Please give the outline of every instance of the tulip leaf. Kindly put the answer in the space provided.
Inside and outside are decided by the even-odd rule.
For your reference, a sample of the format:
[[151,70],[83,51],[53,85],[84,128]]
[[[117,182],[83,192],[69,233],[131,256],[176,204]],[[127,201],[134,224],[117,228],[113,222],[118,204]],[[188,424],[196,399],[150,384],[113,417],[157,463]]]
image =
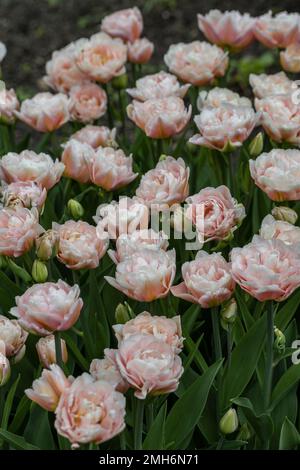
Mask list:
[[6,430],[4,430],[0,428],[0,438],[9,443],[13,448],[13,449],[20,450],[40,450],[39,448],[33,445],[28,443],[23,437],[16,435]]
[[280,378],[274,388],[271,397],[271,408],[274,409],[277,405],[298,382],[300,379],[300,364],[296,364],[291,366]]
[[1,429],[6,430],[8,426],[9,417],[10,415],[16,390],[20,380],[20,374],[19,374],[16,380],[10,389],[8,394],[6,398],[1,424]]
[[143,446],[143,450],[161,450],[165,449],[165,426],[167,407],[167,402],[164,402],[159,411],[144,441]]
[[246,418],[249,423],[253,428],[256,434],[262,442],[268,437],[272,435],[273,429],[273,424],[272,420],[268,414],[265,413],[257,414],[252,403],[248,398],[244,397],[234,399],[230,401],[243,409],[243,412]]
[[299,446],[300,444],[300,435],[294,424],[286,417],[282,425],[280,436],[279,445],[279,450],[292,450]]
[[32,403],[28,422],[24,432],[24,438],[31,442],[33,444],[44,450],[50,450],[55,449],[55,446],[49,422],[48,412],[40,407],[36,404]]
[[297,311],[299,307],[300,303],[300,289],[298,289],[288,300],[278,312],[275,318],[275,323],[277,327],[278,328],[283,331],[285,330]]

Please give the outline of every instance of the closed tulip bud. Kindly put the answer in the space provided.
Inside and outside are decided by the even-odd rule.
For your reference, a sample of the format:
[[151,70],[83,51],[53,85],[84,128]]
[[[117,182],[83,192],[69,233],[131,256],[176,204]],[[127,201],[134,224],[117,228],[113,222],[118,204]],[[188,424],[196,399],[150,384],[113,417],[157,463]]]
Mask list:
[[128,77],[126,73],[124,74],[113,78],[112,83],[113,88],[120,90],[127,88],[128,84]]
[[285,350],[286,340],[285,335],[282,333],[283,332],[276,327],[274,328],[275,340],[274,345],[280,354],[281,353]]
[[48,230],[43,233],[40,237],[36,239],[36,254],[40,261],[47,261],[51,258],[56,256],[58,251],[58,247],[59,237],[57,232],[53,230]]
[[237,304],[234,298],[233,298],[224,304],[221,310],[221,324],[224,329],[227,330],[229,325],[234,323],[237,317]]
[[279,220],[287,222],[291,224],[295,224],[298,218],[298,216],[296,212],[288,207],[284,206],[277,206],[273,208],[271,213],[276,220]]
[[224,415],[221,419],[219,424],[219,428],[221,432],[225,435],[230,434],[236,431],[238,427],[238,417],[235,409],[234,408],[230,408]]
[[[36,345],[37,352],[41,363],[44,367],[49,369],[52,364],[56,364],[55,338],[53,334],[45,337],[40,338]],[[66,343],[62,338],[61,340],[61,345],[62,359],[63,363],[66,363],[68,359],[68,354],[67,350]]]
[[35,282],[40,283],[42,283],[46,281],[48,277],[48,272],[47,267],[43,262],[39,260],[35,260],[32,267],[32,276]]
[[263,149],[264,140],[262,131],[261,133],[260,131],[253,139],[250,143],[249,147],[249,151],[250,155],[254,157],[259,156]]
[[117,305],[115,312],[115,318],[116,322],[120,324],[124,324],[128,321],[130,320],[130,316],[129,316],[127,307],[123,304],[122,305],[121,303]]
[[159,158],[159,161],[163,161],[166,160],[167,156],[166,154],[161,154]]
[[241,427],[236,440],[247,441],[251,438],[251,432],[249,428],[247,423],[244,423]]
[[83,217],[84,213],[84,209],[82,205],[77,201],[74,199],[70,199],[68,202],[67,206],[69,211],[70,211],[71,216],[76,220],[77,220]]

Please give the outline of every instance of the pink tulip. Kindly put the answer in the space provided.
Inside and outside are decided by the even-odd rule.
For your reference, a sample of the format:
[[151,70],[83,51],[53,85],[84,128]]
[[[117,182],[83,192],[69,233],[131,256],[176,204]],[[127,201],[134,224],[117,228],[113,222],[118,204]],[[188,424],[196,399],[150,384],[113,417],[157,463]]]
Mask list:
[[45,83],[53,89],[59,92],[68,93],[73,86],[78,85],[87,80],[86,76],[77,66],[75,60],[78,49],[80,49],[81,45],[84,41],[82,38],[69,44],[65,47],[52,53],[52,57],[46,64],[46,75],[43,79]]
[[[10,363],[6,356],[4,351],[5,347],[4,343],[0,341],[0,387],[5,385],[8,381],[10,377],[11,373]],[[0,54],[1,52],[1,42],[0,44]]]
[[72,444],[75,449],[80,444],[93,442],[99,444],[112,438],[121,432],[125,427],[124,417],[125,415],[125,399],[123,395],[115,390],[111,384],[103,380],[94,381],[93,377],[86,373],[76,378],[69,388],[65,388],[61,396],[55,412],[56,416],[55,427],[58,433],[67,438]]
[[142,302],[150,302],[156,299],[167,296],[174,279],[176,270],[175,253],[175,249],[168,252],[163,250],[157,251],[145,249],[133,254],[130,258],[126,258],[116,266],[115,278],[105,276],[106,281],[111,285],[129,297]]
[[66,389],[70,387],[71,380],[67,379],[60,367],[56,365],[51,365],[50,370],[44,369],[40,378],[33,381],[32,388],[25,390],[25,393],[29,399],[36,403],[44,409],[48,411],[55,411],[59,401],[61,395]]
[[45,231],[35,240],[36,250],[36,254],[38,258],[42,261],[49,261],[52,257],[56,256],[58,249],[59,237],[58,232],[50,229]]
[[201,111],[205,107],[212,107],[217,108],[221,106],[222,104],[227,103],[234,105],[243,107],[245,106],[252,107],[252,103],[249,99],[245,97],[241,97],[238,93],[236,93],[229,89],[216,87],[208,91],[203,90],[199,92],[197,103],[198,110]]
[[300,40],[300,31],[299,27],[300,17],[298,13],[293,13],[281,12],[273,16],[271,10],[267,13],[257,18],[254,27],[254,33],[257,40],[258,40],[267,47],[272,48],[286,48],[291,44]]
[[19,110],[20,105],[14,89],[6,90],[5,88],[0,90],[0,122],[3,122],[5,124],[10,124],[14,123],[15,119],[15,111]]
[[41,234],[43,230],[38,221],[38,212],[35,208],[30,210],[19,206],[12,208],[4,208],[0,210],[0,254],[8,256],[18,257],[30,250],[36,238]]
[[160,138],[168,138],[181,132],[190,120],[192,109],[190,105],[188,109],[185,108],[184,101],[178,97],[170,96],[170,97],[159,99],[150,99],[144,102],[135,101],[127,106],[127,112],[128,116],[137,126],[143,130],[148,137],[159,139]]
[[296,44],[292,44],[287,47],[285,51],[280,52],[280,61],[282,68],[288,72],[295,73],[299,73],[300,71],[300,44],[298,43]]
[[261,123],[264,129],[271,139],[277,142],[288,142],[294,145],[300,145],[300,102],[294,102],[290,93],[285,95],[268,96],[262,99],[255,99],[255,106],[257,110],[261,112]]
[[197,14],[199,28],[208,40],[216,44],[223,46],[229,46],[235,49],[240,49],[249,45],[254,40],[253,30],[255,23],[255,19],[251,17],[248,13],[242,14],[237,11],[229,11],[221,12],[220,10],[212,9],[205,15]]
[[239,284],[241,288],[261,302],[268,300],[282,301],[289,297],[300,285],[300,252],[297,252],[292,246],[290,247],[280,240],[265,240],[258,236],[254,236],[252,242],[242,248],[235,248],[231,251],[232,275],[235,281]]
[[133,334],[120,343],[118,350],[115,351],[115,360],[122,376],[135,390],[134,395],[140,399],[144,399],[149,395],[158,395],[170,393],[176,390],[179,384],[179,380],[183,372],[183,369],[180,357],[174,351],[172,346],[160,339],[148,334]]
[[223,103],[218,107],[204,107],[200,115],[195,116],[194,120],[198,128],[200,133],[195,135],[188,140],[194,144],[222,151],[225,151],[228,146],[231,148],[236,147],[240,147],[253,131],[254,127],[258,124],[260,117],[260,113],[255,113],[253,109],[248,106],[238,106],[228,103]]
[[183,202],[189,194],[189,177],[190,171],[182,158],[176,159],[168,155],[166,158],[158,162],[155,168],[143,175],[139,186],[136,191],[136,196],[149,206],[154,205],[166,205],[170,206],[174,204]]
[[61,158],[61,160],[65,167],[64,174],[65,176],[73,179],[81,183],[85,183],[90,182],[90,163],[94,156],[94,150],[88,143],[84,143],[77,140],[72,137],[67,143],[63,145],[64,149]]
[[15,111],[15,115],[21,120],[34,129],[40,132],[51,132],[59,128],[69,121],[70,117],[69,110],[69,100],[67,96],[62,93],[59,93],[54,95],[48,92],[37,93],[33,98],[24,100],[21,105],[20,111]]
[[[36,344],[36,347],[40,363],[46,368],[49,369],[51,365],[57,363],[56,358],[55,338],[53,334],[45,337],[41,337]],[[66,343],[62,338],[60,341],[61,344],[62,360],[65,364],[68,360],[68,354],[67,350]]]
[[97,85],[93,83],[82,83],[84,84],[77,85],[71,88],[69,93],[70,99],[70,108],[71,119],[79,122],[86,123],[91,122],[99,118],[105,114],[107,107],[107,96],[104,90]]
[[60,279],[57,283],[52,282],[48,282],[41,284],[36,284],[26,290],[24,294],[15,298],[16,306],[10,310],[11,315],[17,317],[20,324],[25,330],[41,336],[46,336],[56,331],[64,331],[70,328],[75,324],[79,317],[83,302],[79,296],[80,292],[78,285],[70,286]]
[[263,238],[267,240],[273,239],[277,239],[282,241],[288,245],[296,245],[298,250],[300,246],[300,228],[288,222],[280,220],[276,220],[272,215],[267,215],[263,220],[260,228],[259,235]]
[[59,233],[59,244],[57,257],[67,268],[76,270],[81,269],[94,269],[98,267],[100,259],[103,257],[107,249],[109,240],[107,235],[105,239],[98,238],[95,227],[83,221],[77,221],[69,220],[62,225],[53,223],[53,229]]
[[300,200],[300,150],[292,149],[274,149],[268,153],[263,153],[255,160],[250,160],[249,162],[251,175],[254,180],[256,185],[265,192],[273,201]]
[[182,336],[181,323],[180,316],[175,316],[171,318],[168,318],[164,316],[153,316],[147,312],[142,312],[133,319],[123,324],[113,325],[113,329],[116,335],[119,344],[131,336],[137,334],[143,334],[151,335],[158,339],[159,339],[173,347],[177,354],[182,351],[184,338]]
[[185,217],[192,222],[196,229],[202,240],[210,241],[215,239],[219,240],[223,240],[231,237],[233,232],[238,228],[245,216],[245,210],[243,205],[238,203],[232,196],[229,189],[223,185],[216,188],[208,187],[203,189],[198,193],[186,199],[187,207],[185,211]]
[[160,71],[160,72],[150,75],[145,76],[137,80],[136,84],[136,88],[127,89],[128,94],[136,100],[141,101],[146,101],[150,99],[159,99],[166,98],[170,96],[176,96],[174,97],[184,98],[190,86],[189,84],[181,86],[179,82],[175,76],[164,71]]
[[6,357],[13,357],[15,361],[15,359],[21,359],[25,352],[26,347],[25,344],[28,334],[20,325],[17,320],[11,320],[4,316],[0,314],[0,343],[1,341],[5,344],[5,349],[4,353]]
[[107,127],[103,126],[99,126],[87,125],[72,135],[71,138],[80,142],[88,144],[95,149],[100,146],[107,147],[116,147],[117,145],[115,141],[116,133],[116,129],[111,130]]
[[107,382],[111,384],[118,392],[122,393],[126,393],[129,387],[128,383],[123,379],[117,366],[115,362],[114,354],[114,350],[105,349],[105,355],[104,359],[93,359],[90,365],[89,371],[92,376],[95,380],[99,380]]
[[198,86],[209,84],[213,79],[224,75],[228,66],[228,59],[227,54],[220,48],[205,42],[196,41],[189,43],[182,43],[171,45],[164,57],[164,60],[171,73],[173,73],[179,77],[182,81]]
[[42,153],[38,154],[30,150],[24,150],[19,154],[11,152],[3,156],[0,163],[0,169],[1,179],[7,183],[18,182],[28,182],[32,181],[35,182],[48,190],[52,187],[59,181],[64,170],[64,164],[56,160],[54,161],[49,155]]
[[149,62],[153,54],[154,50],[154,44],[146,38],[137,39],[133,42],[127,44],[128,48],[128,61],[135,64],[145,64]]
[[89,78],[89,79],[98,81],[102,83],[106,83],[115,77],[125,73],[125,65],[127,58],[127,48],[121,39],[114,39],[104,33],[99,33],[94,35],[89,39],[84,40],[76,55],[76,63],[80,70],[86,74]]
[[255,75],[257,74],[250,74],[249,78],[249,82],[252,88],[254,95],[258,98],[263,98],[274,95],[280,95],[292,92],[296,87],[295,83],[291,80],[288,77],[284,72],[279,72],[271,75],[263,74]]
[[95,151],[90,163],[90,178],[92,182],[107,191],[112,191],[123,187],[131,183],[138,175],[138,173],[134,173],[132,167],[132,155],[127,157],[122,149],[115,150],[114,148],[108,147],[105,148],[101,147]]
[[161,231],[158,233],[151,229],[145,229],[143,230],[137,230],[129,234],[125,233],[119,236],[116,241],[116,251],[108,250],[108,254],[115,264],[117,264],[129,257],[130,257],[136,252],[140,250],[146,249],[158,251],[162,249],[166,251],[168,247],[168,236]]
[[111,14],[104,17],[101,24],[101,30],[103,31],[112,37],[120,38],[126,41],[134,42],[135,40],[139,39],[143,30],[143,20],[142,15],[139,8],[135,7],[117,11]]
[[97,212],[94,219],[97,224],[97,232],[99,231],[100,238],[103,231],[106,231],[111,239],[117,239],[120,235],[124,233],[128,234],[132,233],[136,230],[148,228],[149,218],[149,211],[146,205],[134,198],[122,197],[118,201],[113,201],[109,204],[102,204],[97,208]]
[[183,282],[178,285],[171,288],[172,294],[187,301],[200,304],[202,308],[209,308],[217,306],[229,299],[232,295],[235,287],[235,283],[231,275],[230,268],[230,264],[218,253],[209,254],[204,251],[199,251],[194,261],[184,263],[182,267],[182,272]]
[[33,181],[17,181],[7,185],[3,183],[1,188],[1,192],[3,200],[5,206],[12,206],[18,204],[24,207],[29,208],[35,207],[39,210],[42,210],[47,196],[47,192],[45,188]]

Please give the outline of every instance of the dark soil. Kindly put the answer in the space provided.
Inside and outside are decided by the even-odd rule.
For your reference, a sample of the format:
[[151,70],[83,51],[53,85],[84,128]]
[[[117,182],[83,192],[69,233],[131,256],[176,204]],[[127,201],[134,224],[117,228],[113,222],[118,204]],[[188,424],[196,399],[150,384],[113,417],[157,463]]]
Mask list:
[[102,17],[112,11],[136,5],[142,9],[145,23],[144,34],[155,43],[156,49],[153,61],[160,62],[164,53],[170,44],[182,41],[187,42],[201,37],[197,27],[196,12],[206,12],[212,8],[227,9],[238,9],[242,11],[248,11],[254,15],[259,15],[270,9],[277,11],[283,10],[292,11],[300,11],[300,5],[299,0],[278,0],[274,1],[266,0],[243,0],[233,1],[209,0],[205,2],[189,0],[182,1],[176,0],[41,0],[0,0],[0,40],[7,44],[8,54],[3,64],[3,75],[8,86],[21,87],[25,90],[37,87],[39,79],[44,75],[44,64],[50,57],[53,50],[58,49],[75,39],[89,36],[99,30],[99,25]]

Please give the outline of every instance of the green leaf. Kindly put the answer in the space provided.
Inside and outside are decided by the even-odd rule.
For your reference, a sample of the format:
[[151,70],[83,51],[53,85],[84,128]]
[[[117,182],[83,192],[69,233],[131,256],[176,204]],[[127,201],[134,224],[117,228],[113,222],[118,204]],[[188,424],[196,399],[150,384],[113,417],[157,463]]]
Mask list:
[[235,291],[235,295],[238,305],[238,312],[240,312],[245,326],[247,331],[253,326],[254,322],[253,316],[252,316],[244,299],[243,294],[240,289],[237,288]]
[[272,420],[268,414],[265,413],[257,414],[252,403],[248,398],[244,397],[234,399],[230,401],[243,409],[243,412],[246,418],[249,423],[253,428],[256,434],[262,442],[268,437],[272,435],[273,429],[273,424]]
[[8,423],[13,403],[14,398],[18,384],[20,380],[20,374],[19,374],[16,380],[10,389],[6,399],[1,423],[1,429],[6,430],[8,426]]
[[289,299],[284,305],[277,313],[275,317],[275,324],[280,330],[284,331],[294,316],[297,311],[300,304],[300,289],[298,289]]
[[35,446],[30,444],[22,437],[14,434],[6,430],[4,430],[0,428],[0,437],[5,441],[9,443],[14,448],[12,449],[21,450],[40,450],[39,448]]
[[272,409],[284,398],[291,388],[297,384],[300,379],[300,364],[292,365],[281,377],[275,386],[272,393],[271,398],[271,407]]
[[197,424],[201,416],[206,403],[209,391],[218,372],[222,364],[222,359],[208,368],[206,372],[191,385],[178,400],[173,407],[167,417],[165,430],[166,438],[166,443],[172,443],[171,448],[176,449],[181,442],[187,437]]
[[252,326],[239,342],[238,344],[232,352],[231,365],[230,369],[226,368],[222,381],[221,398],[222,408],[226,408],[229,404],[230,400],[237,397],[242,393],[249,382],[254,372],[264,344],[266,332],[266,320],[264,316]]
[[25,418],[29,410],[31,403],[31,402],[26,395],[23,395],[22,399],[20,400],[16,410],[15,415],[10,425],[9,424],[9,429],[12,433],[16,433],[19,429],[24,421]]
[[40,407],[36,404],[32,403],[30,411],[30,417],[24,432],[24,437],[33,444],[38,446],[41,450],[50,450],[55,449],[55,446],[49,422],[48,416],[48,412]]
[[159,411],[144,441],[143,446],[143,450],[165,450],[165,426],[167,407],[167,402],[164,402]]
[[182,328],[184,336],[190,335],[191,332],[196,321],[199,316],[200,311],[200,307],[201,306],[192,304],[185,312],[182,317]]
[[300,435],[294,424],[286,417],[282,425],[280,436],[279,446],[279,450],[291,450],[295,449],[299,444],[300,446]]

